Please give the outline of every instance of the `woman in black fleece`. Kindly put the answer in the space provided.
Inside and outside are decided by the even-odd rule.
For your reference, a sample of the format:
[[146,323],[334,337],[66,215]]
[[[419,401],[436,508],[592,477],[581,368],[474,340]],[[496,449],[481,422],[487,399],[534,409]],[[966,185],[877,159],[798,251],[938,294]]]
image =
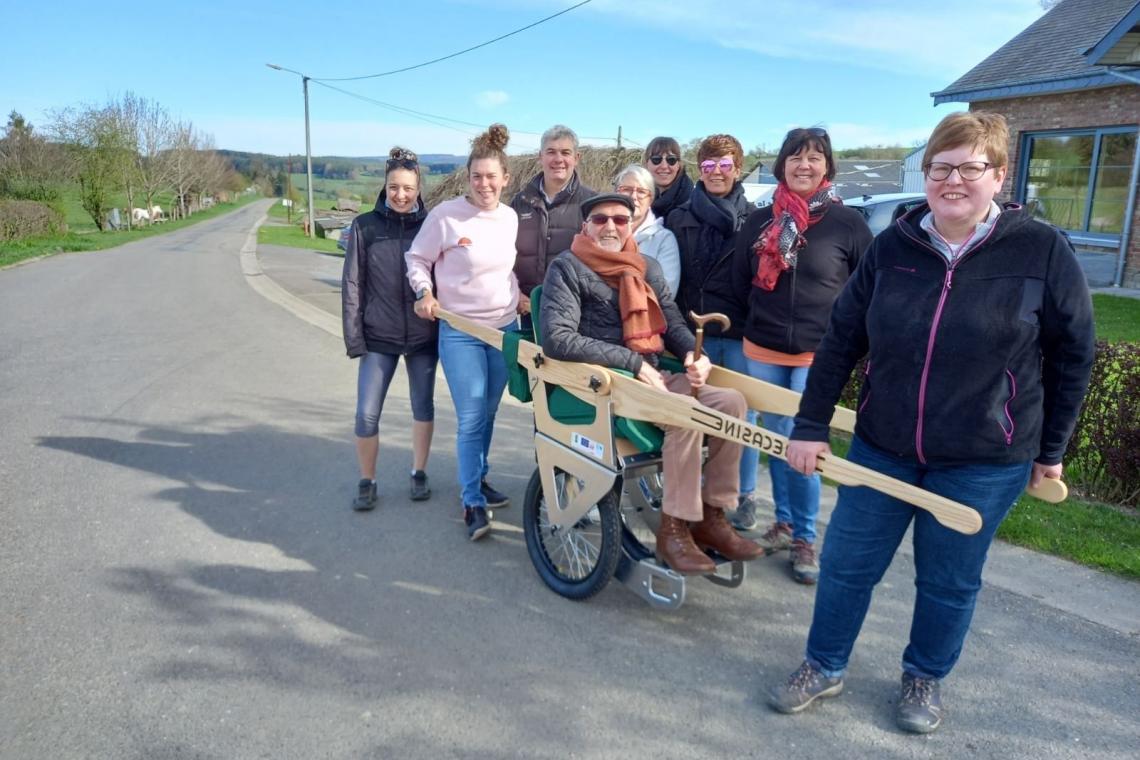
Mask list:
[[789,466],[806,474],[815,470],[818,454],[828,452],[828,419],[857,359],[868,357],[849,460],[977,509],[984,521],[980,532],[967,536],[940,525],[931,514],[866,487],[840,487],[821,558],[821,572],[804,664],[770,693],[770,704],[780,712],[799,712],[817,699],[841,693],[845,668],[877,585],[912,521],[916,595],[909,643],[902,657],[902,685],[895,718],[901,729],[924,734],[936,729],[944,718],[939,683],[956,664],[971,622],[986,554],[995,532],[1025,486],[1061,476],[1061,461],[1087,387],[1094,354],[1092,309],[1084,275],[1065,236],[1012,203],[1003,209],[994,202],[1007,174],[1009,131],[1001,115],[978,111],[948,115],[933,132],[923,157],[926,201],[877,236],[833,308],[827,334],[817,350],[787,452]]
[[386,393],[402,355],[408,376],[412,410],[413,462],[410,485],[410,498],[423,501],[430,496],[425,469],[433,433],[435,373],[438,361],[436,324],[415,317],[413,309],[416,298],[407,281],[405,255],[427,215],[420,194],[420,175],[417,154],[399,147],[392,149],[386,166],[385,183],[373,211],[359,215],[351,225],[342,276],[343,337],[349,358],[359,358],[358,395],[355,428],[357,454],[361,477],[352,507],[360,512],[374,508],[377,497],[375,478],[379,441],[379,419]]

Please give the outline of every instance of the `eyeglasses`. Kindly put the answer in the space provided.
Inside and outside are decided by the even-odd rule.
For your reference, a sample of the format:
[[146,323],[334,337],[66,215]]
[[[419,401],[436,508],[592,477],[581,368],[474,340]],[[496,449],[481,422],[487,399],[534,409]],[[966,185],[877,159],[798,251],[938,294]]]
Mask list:
[[718,160],[708,160],[702,161],[699,165],[700,171],[704,174],[712,174],[718,167],[722,173],[727,173],[733,170],[735,166],[734,158],[726,157]]
[[589,217],[589,221],[593,224],[599,226],[605,226],[607,222],[612,221],[616,227],[624,227],[628,225],[631,220],[631,216],[626,214],[612,215],[608,215],[600,214],[594,214]]
[[680,160],[677,156],[669,154],[667,155],[654,154],[649,157],[649,162],[656,166],[660,165],[663,160],[665,161],[667,165],[671,167],[676,165]]
[[636,198],[650,198],[651,192],[641,187],[622,185],[615,188],[618,193]]
[[965,181],[975,181],[981,178],[989,168],[995,166],[989,162],[973,161],[955,165],[939,162],[933,162],[923,167],[928,180],[941,181],[948,179],[952,172],[957,170],[961,179]]
[[389,158],[387,161],[387,169],[390,170],[398,167],[409,170],[415,170],[418,166],[417,160],[405,158]]

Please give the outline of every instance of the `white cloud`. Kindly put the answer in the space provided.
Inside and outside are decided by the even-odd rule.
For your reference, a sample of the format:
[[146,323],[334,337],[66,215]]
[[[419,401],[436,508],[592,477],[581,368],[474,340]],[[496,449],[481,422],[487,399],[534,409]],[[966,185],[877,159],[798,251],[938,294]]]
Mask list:
[[509,100],[509,96],[507,92],[500,90],[486,90],[478,93],[475,97],[475,101],[478,106],[483,109],[491,109],[506,104]]
[[[736,0],[694,0],[666,5],[656,0],[603,0],[586,7],[598,12],[620,15],[647,26],[658,27],[699,40],[715,42],[727,48],[748,50],[765,55],[822,63],[883,69],[908,74],[919,72],[940,77],[948,85],[1042,15],[1038,0],[949,0],[939,3],[917,3],[912,0],[879,0],[854,2],[827,0],[772,0],[762,3],[743,3]],[[827,77],[827,68],[819,67],[814,71],[806,67],[805,76]]]

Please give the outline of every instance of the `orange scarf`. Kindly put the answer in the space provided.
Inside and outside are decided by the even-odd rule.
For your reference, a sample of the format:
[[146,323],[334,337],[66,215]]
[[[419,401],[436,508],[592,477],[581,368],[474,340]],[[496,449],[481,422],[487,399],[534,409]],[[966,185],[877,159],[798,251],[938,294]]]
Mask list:
[[624,342],[627,348],[639,354],[660,353],[665,349],[661,335],[666,331],[666,320],[655,293],[645,280],[646,264],[632,235],[628,239],[620,252],[612,252],[602,249],[586,235],[580,233],[575,235],[570,248],[573,254],[603,279],[606,284],[618,290]]

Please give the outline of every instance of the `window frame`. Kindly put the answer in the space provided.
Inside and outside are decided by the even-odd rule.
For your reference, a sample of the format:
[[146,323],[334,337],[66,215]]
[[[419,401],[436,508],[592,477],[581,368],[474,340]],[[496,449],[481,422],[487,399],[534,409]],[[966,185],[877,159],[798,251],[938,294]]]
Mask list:
[[[1115,125],[1113,126],[1059,129],[1049,130],[1025,131],[1020,132],[1017,170],[1016,201],[1024,206],[1026,202],[1031,141],[1036,138],[1066,136],[1093,136],[1094,140],[1085,204],[1081,212],[1081,229],[1065,229],[1066,233],[1076,242],[1106,247],[1120,247],[1122,233],[1103,233],[1087,231],[1091,218],[1101,149],[1104,136],[1115,134],[1136,134],[1135,151],[1140,151],[1140,129],[1135,125]],[[1131,177],[1131,182],[1137,182],[1137,177]],[[1125,208],[1125,218],[1131,209]]]

